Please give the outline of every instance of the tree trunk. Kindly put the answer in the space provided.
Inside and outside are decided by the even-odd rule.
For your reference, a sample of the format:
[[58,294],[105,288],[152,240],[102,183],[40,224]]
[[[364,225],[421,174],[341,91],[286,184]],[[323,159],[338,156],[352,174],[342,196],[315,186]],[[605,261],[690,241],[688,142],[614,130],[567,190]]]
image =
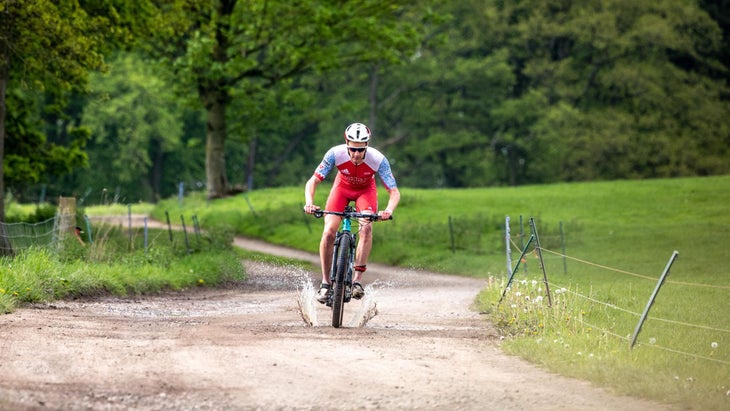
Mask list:
[[253,190],[253,180],[255,168],[256,153],[257,141],[258,137],[254,136],[249,143],[249,150],[248,159],[246,167],[245,184],[244,190],[246,191]]
[[155,202],[159,201],[161,194],[161,183],[164,159],[164,152],[161,139],[156,138],[151,141],[151,152],[152,166],[150,172],[149,179],[153,195],[152,201]]
[[2,49],[0,49],[0,223],[5,222],[4,191],[4,150],[5,136],[6,106],[6,94],[7,84],[9,80],[9,51],[4,42],[1,43]]
[[378,72],[379,68],[379,64],[375,64],[372,68],[370,75],[369,96],[369,116],[367,125],[370,129],[372,133],[377,133],[376,128],[376,120],[378,104],[377,97],[377,93],[379,78]]
[[14,252],[7,233],[6,226],[4,223],[5,219],[4,194],[4,153],[5,131],[6,109],[6,92],[9,75],[9,63],[7,54],[3,53],[0,63],[0,256],[13,256]]
[[208,95],[203,97],[207,111],[206,146],[206,171],[208,199],[222,198],[228,194],[228,181],[226,172],[225,153],[226,127],[225,115],[228,99],[225,92],[215,89],[208,91]]

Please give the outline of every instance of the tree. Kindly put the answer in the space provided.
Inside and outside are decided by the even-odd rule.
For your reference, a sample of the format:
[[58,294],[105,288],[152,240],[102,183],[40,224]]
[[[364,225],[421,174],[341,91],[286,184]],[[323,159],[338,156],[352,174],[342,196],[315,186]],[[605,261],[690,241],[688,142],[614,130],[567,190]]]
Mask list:
[[225,144],[228,132],[227,123],[228,109],[234,96],[256,102],[273,87],[308,72],[322,73],[335,68],[375,61],[400,59],[403,53],[412,53],[418,36],[417,27],[400,19],[404,14],[428,9],[419,7],[425,2],[372,0],[353,2],[333,0],[317,2],[294,2],[283,0],[264,1],[208,0],[183,0],[172,3],[159,1],[159,19],[150,33],[149,50],[168,64],[174,76],[182,86],[196,90],[200,102],[207,112],[206,129],[206,169],[208,198],[227,196],[229,186],[225,163]]
[[622,0],[556,6],[549,2],[537,2],[522,20],[524,24],[516,26],[514,56],[524,68],[524,88],[538,91],[547,98],[544,115],[524,130],[544,147],[571,147],[558,155],[539,156],[540,162],[554,166],[548,180],[581,180],[601,178],[667,177],[723,173],[728,170],[726,163],[729,132],[726,122],[729,107],[720,96],[727,91],[727,85],[708,76],[708,67],[721,67],[714,57],[721,44],[721,31],[705,12],[692,2],[677,0],[658,3],[639,3]]
[[42,127],[43,122],[39,114],[44,102],[38,102],[39,97],[47,97],[48,93],[25,92],[17,87],[6,94],[6,103],[13,109],[6,114],[5,128],[7,136],[5,140],[5,154],[2,159],[5,166],[4,181],[6,191],[12,193],[17,200],[23,201],[28,187],[41,183],[46,184],[51,176],[60,176],[71,173],[74,169],[87,166],[88,160],[84,147],[89,137],[89,129],[85,127],[64,127],[66,144],[58,144],[49,140]]
[[185,110],[180,108],[168,84],[159,76],[155,75],[154,69],[134,53],[121,53],[111,60],[108,72],[91,76],[90,83],[94,88],[93,97],[86,106],[83,115],[84,123],[93,130],[93,137],[87,150],[92,162],[105,165],[98,168],[91,179],[78,176],[78,182],[88,187],[92,184],[118,184],[128,193],[135,196],[130,201],[156,201],[160,195],[165,156],[174,152],[178,154],[183,150],[184,118]]
[[[64,0],[53,2],[46,0],[5,0],[0,3],[0,221],[4,221],[5,163],[6,119],[9,110],[6,97],[9,89],[20,86],[29,88],[58,90],[59,94],[83,89],[86,72],[103,66],[103,59],[99,51],[105,44],[103,40],[108,39],[108,20],[104,17],[91,17],[73,0]],[[2,250],[11,250],[10,244],[2,244]]]
[[[380,130],[394,133],[399,146],[391,148],[395,158],[406,161],[406,169],[421,178],[421,184],[453,186],[496,183],[518,184],[560,181],[717,174],[729,171],[730,130],[726,120],[730,114],[727,83],[712,74],[726,70],[716,59],[722,43],[721,33],[714,21],[691,1],[681,0],[651,3],[622,0],[577,2],[534,0],[510,2],[461,1],[445,4],[438,12],[454,17],[439,30],[447,40],[423,45],[419,57],[403,68],[387,68],[381,72],[378,95],[380,103],[390,102],[389,95],[399,95],[398,105],[378,106]],[[420,182],[405,175],[410,184]]]

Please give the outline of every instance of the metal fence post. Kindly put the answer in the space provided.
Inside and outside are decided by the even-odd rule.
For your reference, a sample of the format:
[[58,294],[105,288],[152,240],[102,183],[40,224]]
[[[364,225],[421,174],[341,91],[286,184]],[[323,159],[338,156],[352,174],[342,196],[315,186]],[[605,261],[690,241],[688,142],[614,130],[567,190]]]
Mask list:
[[528,248],[532,242],[535,238],[534,235],[531,235],[527,243],[522,250],[520,257],[515,267],[511,272],[509,276],[508,281],[497,304],[499,306],[505,296],[507,291],[512,283],[514,276],[519,267],[520,263],[523,259],[526,253]]
[[544,284],[546,288],[546,293],[548,300],[548,306],[552,306],[552,300],[548,281],[544,262],[541,249],[541,246],[535,223],[533,218],[531,217],[529,221],[532,233],[535,239],[536,243],[536,248],[542,271]]
[[507,271],[509,277],[512,273],[512,269],[511,267],[512,263],[511,258],[510,235],[510,217],[506,215],[505,222],[505,237],[506,255]]
[[450,234],[451,246],[452,254],[455,254],[455,241],[453,229],[452,217],[450,216],[449,215],[448,221]]
[[675,250],[665,268],[663,273],[658,281],[654,291],[651,296],[639,321],[637,325],[633,334],[630,347],[633,348],[636,342],[638,336],[645,321],[649,311],[665,279],[669,273],[671,266],[678,256],[678,251]]
[[561,243],[562,253],[563,264],[564,270],[564,274],[567,274],[567,263],[566,258],[565,239],[563,227],[563,223],[561,220],[559,226],[560,230]]

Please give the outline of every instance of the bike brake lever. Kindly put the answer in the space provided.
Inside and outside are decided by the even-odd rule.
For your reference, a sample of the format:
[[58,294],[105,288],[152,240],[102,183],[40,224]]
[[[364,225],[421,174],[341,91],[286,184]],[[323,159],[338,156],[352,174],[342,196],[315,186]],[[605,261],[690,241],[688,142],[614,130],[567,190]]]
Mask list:
[[313,214],[316,218],[320,218],[323,217],[324,213],[322,210],[315,210]]

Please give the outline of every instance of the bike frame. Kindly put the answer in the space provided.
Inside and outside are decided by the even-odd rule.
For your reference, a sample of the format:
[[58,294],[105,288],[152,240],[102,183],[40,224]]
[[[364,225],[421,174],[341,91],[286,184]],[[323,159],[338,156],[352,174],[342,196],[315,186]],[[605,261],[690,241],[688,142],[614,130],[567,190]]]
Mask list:
[[[338,270],[338,258],[341,246],[343,242],[346,243],[349,249],[345,274],[344,283],[347,290],[344,297],[344,302],[349,302],[351,298],[351,291],[349,288],[352,284],[352,278],[357,240],[357,234],[352,232],[352,222],[350,217],[344,217],[340,225],[340,229],[338,230],[334,244],[332,264],[330,272],[331,274],[331,282],[334,283],[342,279],[334,277]],[[343,240],[343,236],[348,236],[350,240]],[[328,305],[331,305],[331,301]]]
[[332,293],[326,304],[332,308],[333,312],[332,325],[337,329],[342,323],[344,304],[351,300],[351,290],[357,240],[357,233],[352,232],[352,219],[375,221],[379,220],[379,216],[375,214],[359,213],[353,207],[348,205],[343,212],[320,210],[315,211],[314,215],[319,218],[326,214],[336,215],[342,218],[334,243],[330,279]]

